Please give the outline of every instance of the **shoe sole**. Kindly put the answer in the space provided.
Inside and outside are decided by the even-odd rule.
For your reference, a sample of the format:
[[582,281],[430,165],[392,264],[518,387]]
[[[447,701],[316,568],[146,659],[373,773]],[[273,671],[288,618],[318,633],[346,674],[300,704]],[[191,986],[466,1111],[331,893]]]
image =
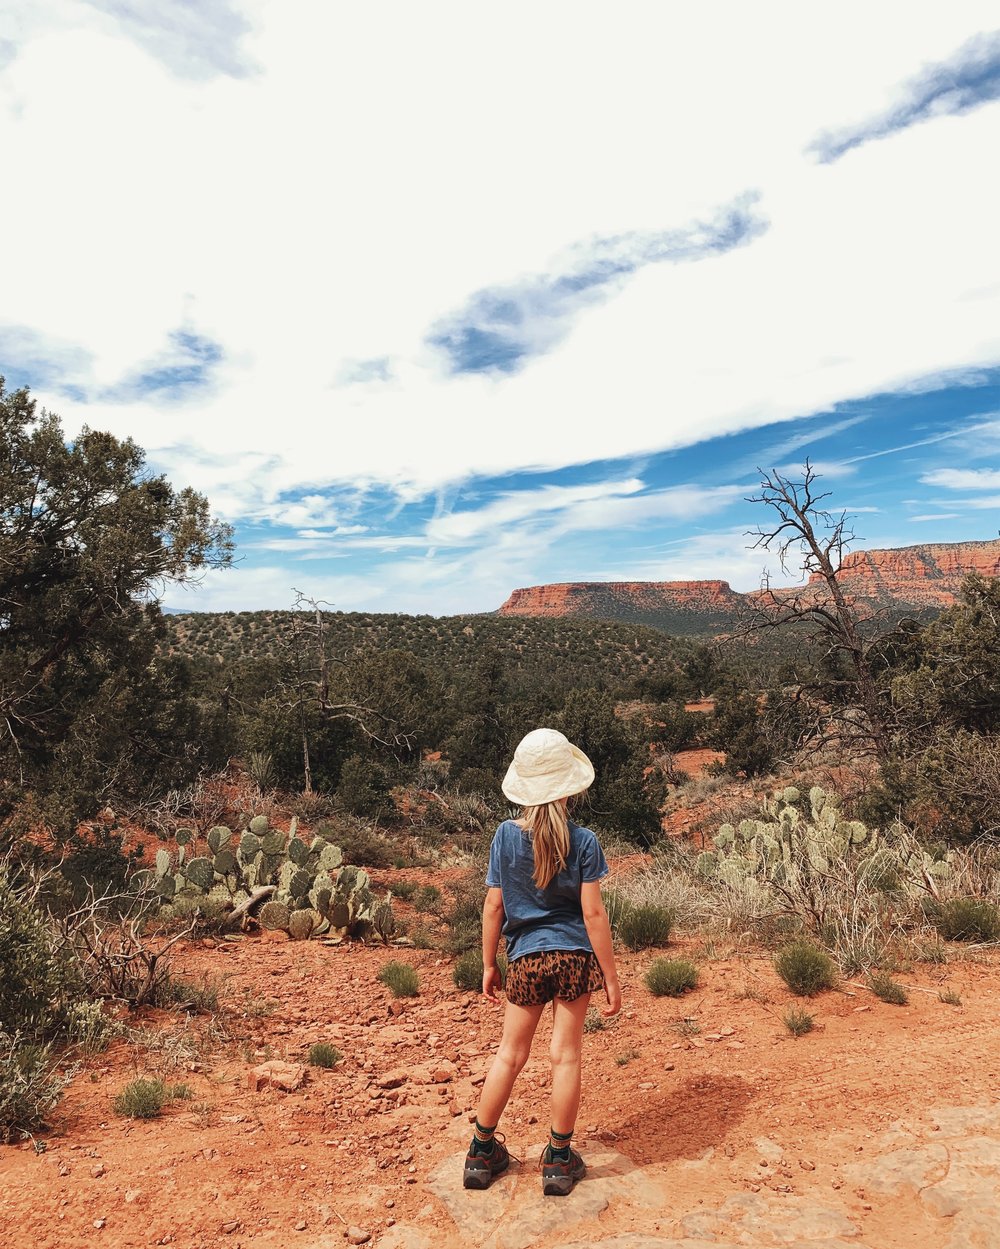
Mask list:
[[488,1189],[494,1178],[505,1173],[509,1167],[509,1163],[502,1168],[495,1172],[488,1168],[472,1168],[466,1167],[463,1174],[463,1185],[464,1189],[483,1190]]
[[576,1182],[584,1177],[586,1168],[568,1174],[562,1173],[546,1175],[543,1170],[542,1183],[542,1191],[544,1196],[568,1196]]

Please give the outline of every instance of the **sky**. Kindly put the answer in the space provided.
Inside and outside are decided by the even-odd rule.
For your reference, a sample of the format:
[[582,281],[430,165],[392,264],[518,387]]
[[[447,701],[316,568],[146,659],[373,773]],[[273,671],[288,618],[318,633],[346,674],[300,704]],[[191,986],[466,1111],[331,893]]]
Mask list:
[[6,0],[0,12],[0,152],[3,158],[0,372],[60,415],[70,439],[85,425],[136,439],[153,471],[205,492],[216,514],[235,525],[239,560],[191,589],[167,588],[165,604],[188,611],[287,608],[299,590],[338,609],[446,614],[495,610],[515,587],[556,581],[724,578],[743,591],[758,586],[767,557],[747,547],[761,507],[748,501],[764,468],[796,474],[809,456],[834,509],[852,513],[858,548],[996,538],[1000,522],[1000,16],[993,0],[792,3],[509,0],[503,5],[385,0],[324,5],[302,0]]

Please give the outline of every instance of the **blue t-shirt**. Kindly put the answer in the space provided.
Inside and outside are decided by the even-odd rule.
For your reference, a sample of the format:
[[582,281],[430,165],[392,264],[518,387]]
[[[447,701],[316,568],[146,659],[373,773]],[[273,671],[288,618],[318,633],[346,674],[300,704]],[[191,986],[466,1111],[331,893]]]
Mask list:
[[512,960],[528,954],[557,950],[592,950],[583,918],[580,894],[581,883],[598,881],[608,874],[608,865],[595,834],[587,828],[569,822],[570,844],[565,868],[555,876],[544,890],[539,890],[533,882],[534,856],[530,836],[514,820],[506,820],[498,827],[492,843],[486,885],[501,888],[505,917],[503,928],[508,958]]

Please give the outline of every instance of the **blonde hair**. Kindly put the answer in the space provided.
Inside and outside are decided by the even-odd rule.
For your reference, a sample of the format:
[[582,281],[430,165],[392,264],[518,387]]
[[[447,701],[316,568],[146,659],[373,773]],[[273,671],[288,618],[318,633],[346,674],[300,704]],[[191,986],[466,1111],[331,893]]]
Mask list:
[[519,824],[531,837],[534,859],[533,881],[538,889],[545,889],[560,870],[565,868],[570,846],[570,836],[566,800],[558,800],[542,804],[522,808]]

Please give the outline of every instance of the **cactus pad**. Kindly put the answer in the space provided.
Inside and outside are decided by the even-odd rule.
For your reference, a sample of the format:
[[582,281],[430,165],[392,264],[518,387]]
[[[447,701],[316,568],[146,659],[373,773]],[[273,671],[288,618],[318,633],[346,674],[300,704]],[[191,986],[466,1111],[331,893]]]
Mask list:
[[207,838],[209,848],[213,854],[217,854],[221,850],[228,845],[232,837],[232,832],[227,826],[215,826],[208,831]]
[[250,820],[248,827],[250,832],[259,837],[263,837],[269,830],[269,825],[267,817],[263,815],[259,815]]
[[201,890],[206,892],[212,888],[215,881],[215,870],[211,860],[204,857],[191,859],[185,869],[185,875],[188,882]]
[[290,917],[289,907],[283,902],[270,900],[262,906],[259,915],[259,921],[263,927],[276,930],[287,930]]

